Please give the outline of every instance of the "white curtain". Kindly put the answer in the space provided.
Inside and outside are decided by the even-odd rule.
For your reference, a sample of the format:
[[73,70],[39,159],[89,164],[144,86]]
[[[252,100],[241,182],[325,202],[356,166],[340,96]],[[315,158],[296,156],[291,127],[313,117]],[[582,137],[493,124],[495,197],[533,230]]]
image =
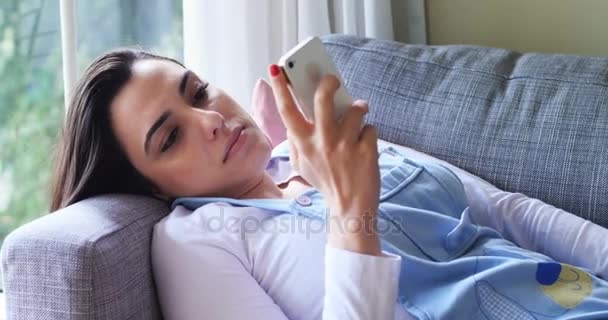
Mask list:
[[277,62],[281,55],[300,41],[312,35],[322,35],[330,33],[343,33],[381,39],[394,39],[392,9],[390,0],[205,0],[183,0],[184,18],[184,59],[186,65],[202,77],[228,92],[242,106],[249,111],[250,95],[255,81],[261,77],[266,77],[268,64]]

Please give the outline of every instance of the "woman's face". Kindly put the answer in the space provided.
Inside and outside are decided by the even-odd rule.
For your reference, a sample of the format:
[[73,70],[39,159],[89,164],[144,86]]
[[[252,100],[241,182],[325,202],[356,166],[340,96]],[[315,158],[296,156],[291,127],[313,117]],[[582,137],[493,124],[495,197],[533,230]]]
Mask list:
[[151,181],[160,191],[161,195],[168,197],[197,196],[214,196],[237,197],[260,182],[270,156],[271,147],[267,139],[248,114],[227,94],[176,63],[163,60],[147,59],[137,61],[132,68],[132,77],[112,101],[110,115],[112,128],[128,158],[137,170]]

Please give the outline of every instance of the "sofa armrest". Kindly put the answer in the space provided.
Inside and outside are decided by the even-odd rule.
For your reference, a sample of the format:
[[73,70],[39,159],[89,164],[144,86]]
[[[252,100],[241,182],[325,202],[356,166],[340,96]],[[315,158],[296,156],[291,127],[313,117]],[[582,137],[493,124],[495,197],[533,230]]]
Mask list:
[[84,200],[51,214],[46,215],[20,227],[7,236],[1,251],[1,263],[8,319],[161,319],[150,263],[150,244],[153,225],[169,212],[167,204],[161,201],[141,196],[127,195],[104,195]]

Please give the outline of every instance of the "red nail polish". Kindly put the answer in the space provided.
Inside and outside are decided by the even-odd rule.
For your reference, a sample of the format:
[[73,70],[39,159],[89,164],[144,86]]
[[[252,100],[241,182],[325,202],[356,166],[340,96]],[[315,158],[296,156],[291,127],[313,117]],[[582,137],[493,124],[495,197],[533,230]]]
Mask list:
[[279,66],[275,64],[272,64],[270,67],[270,72],[271,76],[276,77],[280,72]]

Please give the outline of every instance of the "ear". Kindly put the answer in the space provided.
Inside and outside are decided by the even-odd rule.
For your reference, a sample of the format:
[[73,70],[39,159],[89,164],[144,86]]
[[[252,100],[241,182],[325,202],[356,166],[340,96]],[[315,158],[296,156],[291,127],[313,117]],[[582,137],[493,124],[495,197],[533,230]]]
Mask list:
[[251,115],[256,123],[269,139],[270,143],[273,148],[280,143],[286,140],[286,129],[280,117],[272,89],[272,87],[263,79],[261,78],[257,80],[252,93]]

